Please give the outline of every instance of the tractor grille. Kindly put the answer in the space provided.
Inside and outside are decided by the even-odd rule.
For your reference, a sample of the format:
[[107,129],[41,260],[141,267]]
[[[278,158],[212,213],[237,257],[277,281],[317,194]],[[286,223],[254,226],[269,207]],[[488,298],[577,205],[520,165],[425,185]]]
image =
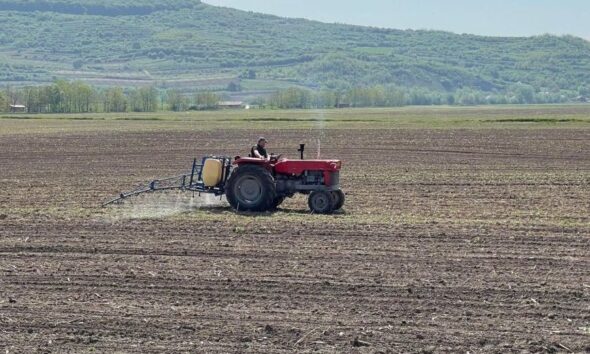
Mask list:
[[307,171],[304,173],[303,184],[310,185],[320,185],[324,184],[324,176],[322,171]]
[[335,186],[339,185],[339,172],[332,172],[330,177],[331,186]]

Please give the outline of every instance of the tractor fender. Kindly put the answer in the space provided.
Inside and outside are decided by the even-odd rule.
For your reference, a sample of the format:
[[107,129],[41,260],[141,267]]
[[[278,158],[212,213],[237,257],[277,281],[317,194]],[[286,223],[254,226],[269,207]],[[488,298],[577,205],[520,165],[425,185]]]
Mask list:
[[258,158],[246,157],[242,157],[236,156],[234,160],[233,164],[239,167],[245,165],[257,165],[263,167],[272,172],[273,170],[273,165],[267,160],[263,160]]

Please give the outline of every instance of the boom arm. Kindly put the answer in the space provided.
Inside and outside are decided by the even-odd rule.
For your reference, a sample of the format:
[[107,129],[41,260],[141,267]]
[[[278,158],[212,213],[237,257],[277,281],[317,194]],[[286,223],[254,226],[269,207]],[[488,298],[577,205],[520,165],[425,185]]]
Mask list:
[[196,158],[193,162],[192,170],[185,174],[179,176],[162,179],[154,180],[146,184],[142,184],[132,191],[120,193],[118,197],[103,203],[102,207],[117,203],[130,197],[152,192],[174,190],[188,191],[213,194],[217,196],[223,195],[225,191],[225,183],[231,171],[231,159],[226,157],[219,158],[223,164],[223,173],[222,180],[216,187],[206,187],[202,180],[202,172],[206,157],[202,161],[199,165]]

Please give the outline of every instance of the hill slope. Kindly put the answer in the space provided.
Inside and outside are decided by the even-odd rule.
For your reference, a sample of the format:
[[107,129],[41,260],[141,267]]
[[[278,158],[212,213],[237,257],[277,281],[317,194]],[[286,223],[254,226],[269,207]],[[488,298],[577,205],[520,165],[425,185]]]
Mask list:
[[483,92],[503,92],[518,82],[531,85],[534,89],[553,92],[586,90],[583,86],[590,84],[590,42],[574,37],[543,36],[527,38],[498,38],[430,31],[405,31],[323,23],[299,19],[288,19],[212,6],[192,0],[119,0],[0,0],[0,81],[21,84],[48,82],[56,78],[80,78],[99,85],[137,85],[152,83],[162,87],[178,87],[188,91],[197,88],[225,88],[229,82],[240,77],[250,79],[241,83],[245,90],[261,91],[292,85],[320,88],[344,89],[353,86],[392,85],[450,92],[465,88]]

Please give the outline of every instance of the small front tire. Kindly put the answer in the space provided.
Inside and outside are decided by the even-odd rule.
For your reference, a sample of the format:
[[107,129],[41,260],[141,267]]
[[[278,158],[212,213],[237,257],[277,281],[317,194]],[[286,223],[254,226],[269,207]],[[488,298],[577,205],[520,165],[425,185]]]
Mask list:
[[345,202],[345,195],[343,191],[342,190],[339,190],[331,192],[333,200],[333,210],[335,211],[340,210],[343,206]]
[[311,211],[317,214],[329,214],[333,212],[333,198],[330,192],[320,191],[316,191],[311,193],[308,200],[308,204]]

